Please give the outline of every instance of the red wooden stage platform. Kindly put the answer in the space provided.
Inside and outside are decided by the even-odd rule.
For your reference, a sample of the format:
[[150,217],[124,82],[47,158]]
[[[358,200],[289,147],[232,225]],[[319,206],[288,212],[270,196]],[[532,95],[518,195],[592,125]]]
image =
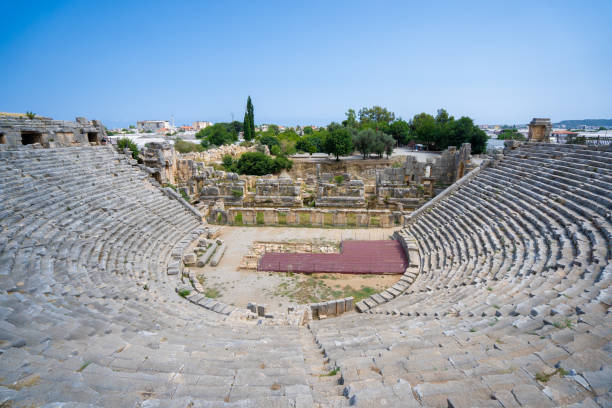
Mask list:
[[376,241],[342,241],[340,254],[281,253],[270,252],[264,254],[258,263],[258,271],[294,272],[299,273],[340,273],[363,274],[403,274],[408,264],[408,260],[400,242],[393,240],[380,240]]

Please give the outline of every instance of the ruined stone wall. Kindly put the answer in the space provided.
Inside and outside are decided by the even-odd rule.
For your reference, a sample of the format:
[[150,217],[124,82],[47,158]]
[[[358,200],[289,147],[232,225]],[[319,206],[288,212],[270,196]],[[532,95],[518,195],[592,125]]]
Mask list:
[[474,167],[470,165],[471,157],[471,145],[468,143],[463,143],[459,149],[453,146],[450,147],[443,151],[440,157],[435,160],[431,169],[431,177],[436,179],[436,183],[447,184],[451,184],[465,175],[470,170]]
[[202,202],[210,204],[216,203],[218,200],[222,200],[226,204],[239,206],[242,205],[246,191],[246,181],[239,178],[238,174],[230,172],[219,171],[215,171],[214,178],[210,179],[203,179],[203,186],[200,192],[199,198]]
[[529,124],[528,139],[529,141],[538,142],[549,142],[552,126],[551,122],[549,118],[533,118]]
[[194,152],[182,154],[180,155],[181,159],[205,162],[221,162],[224,155],[229,155],[236,158],[246,152],[252,152],[256,151],[255,146],[247,147],[236,145],[224,145],[217,148],[208,150],[203,152]]
[[301,178],[305,180],[316,175],[318,164],[320,173],[343,174],[350,174],[352,178],[362,179],[365,184],[375,184],[376,176],[376,170],[380,170],[391,166],[396,162],[400,163],[404,161],[404,157],[395,157],[390,159],[347,160],[342,160],[338,161],[332,160],[314,160],[297,158],[293,159],[293,164],[292,169],[287,173],[294,179]]
[[176,175],[177,171],[177,154],[172,145],[166,142],[161,143],[155,142],[153,143],[148,143],[142,150],[140,154],[141,159],[148,172],[161,184],[177,184],[177,179]]
[[93,144],[100,144],[107,136],[105,128],[101,122],[80,117],[76,118],[75,122],[55,120],[43,117],[36,117],[30,120],[25,116],[21,117],[9,116],[0,116],[0,148],[16,148],[28,144],[48,148],[76,146],[83,146]]
[[270,206],[293,207],[302,206],[301,189],[300,184],[293,181],[292,179],[284,177],[277,178],[258,178],[255,185],[256,192],[253,201],[256,206]]
[[407,156],[401,166],[387,168],[377,171],[376,180],[376,195],[379,204],[397,204],[399,209],[409,208],[413,209],[420,206],[434,195],[434,185],[442,186],[451,184],[473,168],[471,161],[471,145],[466,143],[459,150],[454,147],[449,147],[438,157],[434,159],[429,159],[425,162],[420,162],[413,156]]

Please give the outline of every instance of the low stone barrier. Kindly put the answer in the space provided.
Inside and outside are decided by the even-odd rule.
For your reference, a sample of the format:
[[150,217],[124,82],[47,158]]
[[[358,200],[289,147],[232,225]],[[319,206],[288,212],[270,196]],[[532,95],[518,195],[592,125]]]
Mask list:
[[[236,226],[249,225],[272,226],[317,227],[375,227],[375,228],[396,226],[400,224],[403,213],[398,211],[357,209],[338,209],[296,208],[264,208],[230,207],[225,210],[227,215],[227,224]],[[222,218],[213,214],[208,221],[213,223]]]
[[347,298],[332,300],[326,302],[314,303],[308,305],[311,310],[313,320],[331,317],[340,315],[346,312],[354,311],[354,297],[347,297]]

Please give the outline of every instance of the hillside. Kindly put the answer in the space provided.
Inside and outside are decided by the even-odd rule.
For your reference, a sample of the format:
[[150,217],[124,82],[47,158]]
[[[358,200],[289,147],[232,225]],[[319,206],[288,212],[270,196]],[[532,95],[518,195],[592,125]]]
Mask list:
[[612,119],[584,119],[582,120],[566,120],[558,122],[553,124],[555,126],[563,126],[563,125],[567,128],[576,128],[582,125],[599,127],[603,126],[604,127],[612,127]]

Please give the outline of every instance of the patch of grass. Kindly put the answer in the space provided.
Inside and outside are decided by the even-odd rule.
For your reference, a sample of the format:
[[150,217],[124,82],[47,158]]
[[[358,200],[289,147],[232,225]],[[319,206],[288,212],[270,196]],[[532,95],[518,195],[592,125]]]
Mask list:
[[235,215],[234,220],[234,224],[237,225],[242,225],[243,223],[243,217],[242,212],[239,212]]
[[91,361],[87,361],[76,371],[78,372],[82,372],[86,368],[93,362]]
[[204,291],[204,295],[209,298],[213,298],[213,299],[221,296],[221,292],[218,289],[214,288],[208,288]]
[[473,333],[477,331],[476,330],[475,328],[470,328],[470,330],[469,331]]
[[558,374],[562,377],[563,377],[569,374],[569,372],[560,367],[551,373],[545,374],[547,373],[541,372],[536,373],[535,377],[537,381],[544,383],[548,382],[554,375]]
[[336,367],[330,371],[326,374],[320,375],[323,376],[335,376],[340,370],[340,368],[338,367]]
[[190,295],[191,291],[187,289],[183,289],[178,292],[179,296],[183,297],[184,298]]
[[256,223],[259,225],[263,225],[264,223],[264,214],[262,211],[258,211],[256,214]]
[[299,215],[300,225],[307,226],[308,226],[311,224],[311,220],[310,213],[308,212],[300,212]]
[[490,287],[487,287],[488,292],[489,291],[490,291],[494,290]]
[[348,297],[352,296],[354,298],[354,302],[356,303],[364,299],[368,298],[378,292],[374,288],[367,286],[361,286],[361,288],[356,290],[348,285],[344,287],[344,297]]
[[557,322],[553,323],[553,326],[559,329],[567,328],[571,328],[572,326],[572,322],[570,319],[566,318],[563,322]]

